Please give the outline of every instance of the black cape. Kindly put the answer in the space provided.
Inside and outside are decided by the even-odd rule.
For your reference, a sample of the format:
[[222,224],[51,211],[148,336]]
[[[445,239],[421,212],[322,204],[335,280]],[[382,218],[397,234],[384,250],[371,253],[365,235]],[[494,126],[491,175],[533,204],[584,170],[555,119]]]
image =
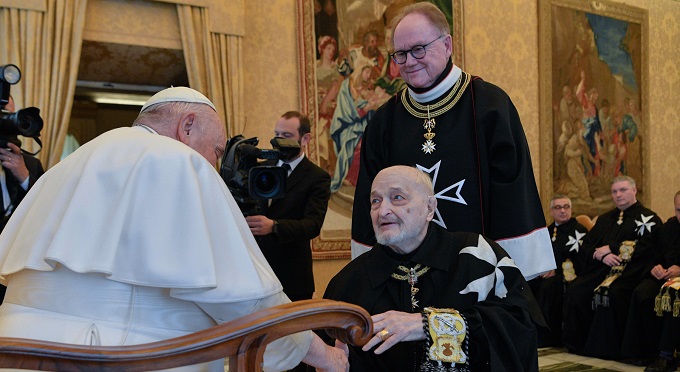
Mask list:
[[[556,227],[554,221],[548,228],[552,242],[553,251],[557,267],[555,276],[546,279],[538,277],[528,282],[550,330],[538,329],[538,347],[556,346],[561,345],[561,336],[564,287],[564,278],[562,264],[568,258],[572,263],[581,261],[580,257],[583,238],[587,232],[586,228],[573,218]],[[575,266],[576,276],[580,272]]]
[[[522,275],[499,245],[476,234],[470,233],[450,233],[431,222],[426,238],[413,255],[398,255],[385,246],[379,245],[352,261],[330,281],[324,297],[356,304],[364,308],[372,315],[392,310],[407,312],[418,312],[428,306],[439,308],[454,308],[464,315],[468,323],[469,356],[471,371],[538,371],[535,324],[545,325],[538,307]],[[380,355],[350,346],[350,367],[352,371],[401,371],[416,370],[422,361],[424,341],[399,343]],[[412,268],[418,263],[432,268],[417,280],[419,308],[412,310],[409,283],[390,277],[400,264]],[[473,281],[481,278],[481,293],[475,292],[464,293],[464,289]],[[493,262],[485,261],[472,253],[487,253]],[[506,288],[508,293],[504,297],[501,288]],[[502,283],[498,282],[499,277],[505,278]]]
[[507,94],[496,86],[462,72],[461,81],[467,79],[469,84],[454,85],[444,96],[457,89],[460,97],[453,107],[435,118],[434,139],[436,146],[432,153],[426,154],[422,149],[424,138],[423,120],[410,114],[402,101],[403,91],[398,93],[378,109],[364,131],[361,150],[360,170],[355,192],[352,220],[352,240],[368,248],[376,244],[370,217],[369,197],[372,181],[380,170],[393,165],[418,166],[428,171],[433,179],[438,200],[437,211],[434,221],[448,230],[476,232],[498,242],[510,253],[527,278],[552,269],[552,255],[544,217],[534,177],[528,145],[517,111]]
[[651,359],[658,355],[659,350],[671,351],[680,348],[680,323],[680,318],[675,318],[666,313],[663,318],[657,316],[654,310],[654,301],[661,287],[665,281],[656,279],[650,272],[652,268],[658,264],[667,269],[673,265],[680,266],[680,223],[676,217],[672,217],[659,228],[657,238],[653,241],[658,255],[646,269],[641,283],[637,285],[632,295],[622,348],[621,354],[628,358],[641,359]]
[[[564,345],[571,351],[581,354],[607,359],[619,359],[622,339],[632,291],[639,282],[650,262],[655,256],[653,245],[645,241],[653,239],[662,222],[655,213],[637,202],[624,211],[622,223],[618,224],[620,210],[616,208],[599,216],[591,231],[586,234],[582,247],[583,251],[582,261],[579,267],[583,267],[583,274],[567,285],[565,296],[565,305],[563,335]],[[612,268],[592,257],[596,248],[608,245],[614,254],[618,254],[622,241],[638,241],[634,254],[622,274],[608,289],[609,306],[598,306],[593,310],[594,289],[610,274]]]

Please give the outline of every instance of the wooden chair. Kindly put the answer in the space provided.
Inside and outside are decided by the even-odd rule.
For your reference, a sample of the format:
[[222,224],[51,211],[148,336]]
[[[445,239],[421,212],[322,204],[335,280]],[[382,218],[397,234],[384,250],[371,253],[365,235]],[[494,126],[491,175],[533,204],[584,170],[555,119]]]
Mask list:
[[595,218],[591,219],[589,216],[585,215],[579,215],[575,217],[577,221],[589,230],[591,230],[595,223],[597,219],[597,215]]
[[264,350],[267,344],[283,336],[311,329],[326,329],[331,336],[347,343],[360,346],[366,344],[372,335],[372,322],[369,314],[359,306],[333,300],[305,300],[273,307],[189,335],[147,344],[120,346],[85,346],[16,338],[0,338],[0,368],[9,368],[60,371],[145,371],[171,368],[207,362],[229,357],[229,371],[261,371]]

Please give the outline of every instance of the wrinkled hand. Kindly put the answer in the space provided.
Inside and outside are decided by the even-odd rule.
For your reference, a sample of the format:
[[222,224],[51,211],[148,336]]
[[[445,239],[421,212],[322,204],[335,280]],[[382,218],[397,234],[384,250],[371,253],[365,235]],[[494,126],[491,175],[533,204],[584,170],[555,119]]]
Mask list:
[[665,279],[667,272],[666,268],[665,270],[662,265],[658,264],[652,268],[650,272],[656,279],[661,280]]
[[327,368],[316,368],[315,370],[319,372],[349,372],[349,365],[348,356],[345,351],[337,347],[333,347],[331,351],[327,353]]
[[539,276],[542,277],[540,278],[547,279],[553,277],[556,275],[556,271],[555,270],[551,270]]
[[663,278],[667,280],[670,279],[680,276],[680,266],[676,265],[671,265],[666,271],[666,273],[664,277]]
[[312,333],[312,342],[308,351],[302,361],[307,364],[316,368],[316,371],[329,372],[349,372],[349,364],[348,357],[349,351],[346,345],[333,347],[326,344],[316,334]]
[[19,147],[12,143],[8,143],[9,149],[0,148],[0,164],[12,173],[13,176],[21,183],[25,181],[29,177],[29,173],[24,161],[21,151]]
[[272,229],[274,224],[273,220],[270,219],[265,216],[259,215],[250,216],[246,217],[247,223],[253,235],[257,236],[266,235],[272,233]]
[[[376,333],[362,348],[363,351],[368,351],[376,345],[383,343],[375,350],[375,354],[380,354],[387,350],[399,342],[404,341],[409,341],[422,340],[426,337],[423,329],[422,316],[420,313],[408,313],[390,310],[384,313],[373,315],[372,318],[374,325],[373,331]],[[381,332],[385,330],[388,332],[381,341]]]

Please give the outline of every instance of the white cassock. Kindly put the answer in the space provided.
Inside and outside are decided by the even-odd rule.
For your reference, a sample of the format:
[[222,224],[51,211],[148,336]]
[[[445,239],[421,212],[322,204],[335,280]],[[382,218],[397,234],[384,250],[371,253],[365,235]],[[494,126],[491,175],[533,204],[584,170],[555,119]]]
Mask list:
[[[0,336],[28,338],[76,344],[125,345],[153,342],[194,332],[272,306],[289,302],[280,283],[263,256],[236,203],[218,173],[200,154],[176,140],[153,133],[141,127],[114,129],[87,143],[44,174],[26,196],[0,236],[0,272],[8,288],[6,298],[0,309]],[[308,331],[273,342],[265,354],[265,369],[282,370],[294,367],[307,353],[312,337]],[[200,366],[204,370],[223,370],[223,360]]]

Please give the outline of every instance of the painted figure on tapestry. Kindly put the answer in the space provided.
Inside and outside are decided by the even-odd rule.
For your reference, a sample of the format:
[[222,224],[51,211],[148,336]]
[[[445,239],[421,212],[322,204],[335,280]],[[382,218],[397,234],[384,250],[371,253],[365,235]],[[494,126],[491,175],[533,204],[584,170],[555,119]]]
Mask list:
[[[641,142],[641,129],[645,124],[641,118],[640,94],[640,26],[612,18],[570,9],[555,7],[553,11],[553,142],[554,192],[567,195],[572,199],[576,210],[589,215],[597,215],[611,207],[608,187],[609,180],[620,175],[627,175],[642,181]],[[638,195],[645,191],[638,187]]]

